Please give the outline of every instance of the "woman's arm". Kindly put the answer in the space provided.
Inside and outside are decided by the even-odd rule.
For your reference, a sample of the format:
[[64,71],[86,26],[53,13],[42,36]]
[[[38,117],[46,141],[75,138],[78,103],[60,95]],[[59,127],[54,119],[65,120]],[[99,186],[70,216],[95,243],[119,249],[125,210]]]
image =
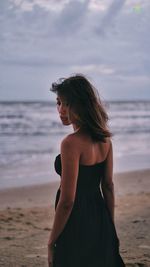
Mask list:
[[61,146],[61,163],[62,167],[61,184],[61,192],[59,202],[58,202],[55,214],[52,230],[48,244],[49,246],[53,247],[53,246],[59,235],[60,235],[64,228],[68,220],[72,210],[75,198],[76,189],[78,173],[79,163],[79,159],[80,155],[75,140],[73,140],[73,136],[69,135],[62,141]]
[[101,186],[101,187],[105,202],[107,206],[113,222],[114,222],[114,214],[115,200],[114,191],[113,174],[113,153],[112,144],[110,140],[110,145],[107,157],[105,161],[105,163],[103,175]]

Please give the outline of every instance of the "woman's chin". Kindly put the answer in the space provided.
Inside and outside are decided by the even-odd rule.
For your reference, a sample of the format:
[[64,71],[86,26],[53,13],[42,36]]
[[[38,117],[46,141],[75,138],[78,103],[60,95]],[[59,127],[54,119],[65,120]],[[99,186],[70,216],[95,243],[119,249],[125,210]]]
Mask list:
[[67,120],[61,120],[63,125],[70,125],[71,123]]

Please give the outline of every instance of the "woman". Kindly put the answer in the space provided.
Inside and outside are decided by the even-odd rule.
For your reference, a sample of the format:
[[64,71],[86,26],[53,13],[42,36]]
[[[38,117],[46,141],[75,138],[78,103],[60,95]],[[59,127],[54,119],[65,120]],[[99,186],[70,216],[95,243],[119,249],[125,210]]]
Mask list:
[[108,117],[101,102],[97,91],[85,77],[81,75],[76,75],[62,80],[58,83],[53,83],[51,91],[57,93],[57,108],[63,125],[68,125],[72,124],[74,131],[63,139],[61,145],[61,153],[55,158],[55,170],[61,177],[61,183],[56,195],[55,206],[55,216],[52,230],[48,244],[48,260],[49,266],[58,267],[121,267],[125,266],[119,252],[119,240],[116,233],[114,217],[114,187],[112,178],[113,176],[113,158],[112,151],[111,134],[107,126]]

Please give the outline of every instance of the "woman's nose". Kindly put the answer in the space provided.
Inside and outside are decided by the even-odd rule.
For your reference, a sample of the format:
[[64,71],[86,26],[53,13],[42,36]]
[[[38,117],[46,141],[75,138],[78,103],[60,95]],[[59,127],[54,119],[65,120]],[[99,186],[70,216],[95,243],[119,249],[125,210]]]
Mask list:
[[60,106],[58,111],[59,111],[60,116],[61,115],[65,115],[66,113],[66,108],[62,106]]

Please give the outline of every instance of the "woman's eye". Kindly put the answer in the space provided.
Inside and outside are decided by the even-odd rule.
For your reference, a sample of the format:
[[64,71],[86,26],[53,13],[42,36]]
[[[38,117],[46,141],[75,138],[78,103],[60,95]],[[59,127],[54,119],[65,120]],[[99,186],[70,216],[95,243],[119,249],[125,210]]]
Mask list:
[[56,104],[56,105],[60,106],[62,103],[62,107],[63,105],[64,107],[70,105],[66,102],[61,102],[57,101]]
[[66,102],[64,102],[64,106],[68,106],[69,104]]

